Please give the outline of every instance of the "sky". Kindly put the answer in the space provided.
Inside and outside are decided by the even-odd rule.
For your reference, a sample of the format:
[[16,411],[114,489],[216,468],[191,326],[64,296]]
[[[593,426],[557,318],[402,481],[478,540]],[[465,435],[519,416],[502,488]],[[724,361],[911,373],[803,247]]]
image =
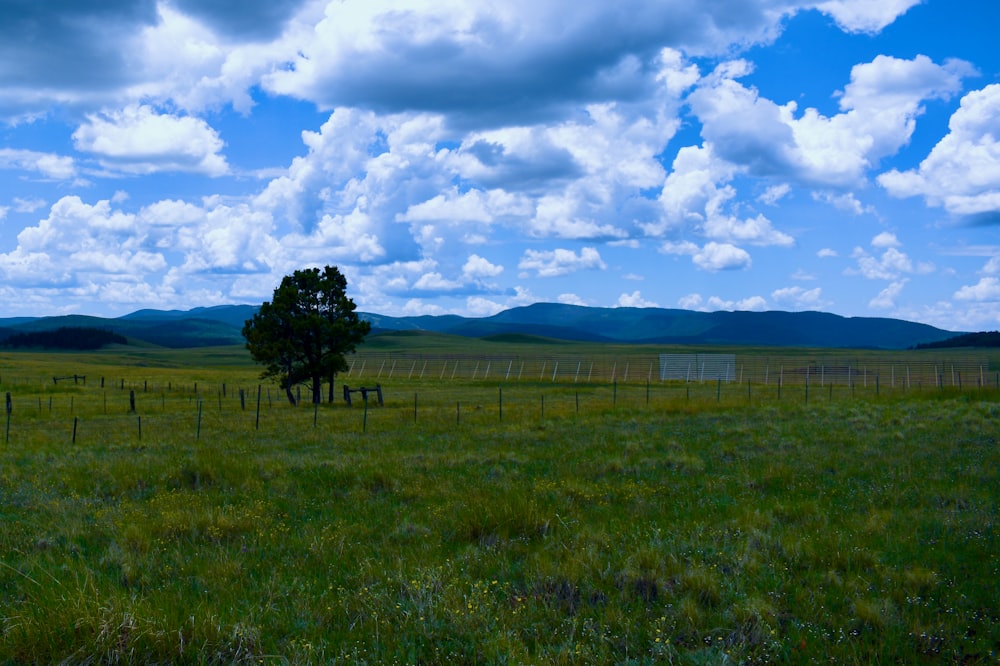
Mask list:
[[267,301],[283,276],[310,266],[337,265],[359,310],[387,315],[454,314],[481,316],[537,302],[701,310],[819,310],[847,316],[894,317],[960,331],[1000,329],[1000,50],[994,47],[1000,4],[994,0],[354,0],[0,0],[0,317],[82,314],[115,317],[143,308],[176,309]]

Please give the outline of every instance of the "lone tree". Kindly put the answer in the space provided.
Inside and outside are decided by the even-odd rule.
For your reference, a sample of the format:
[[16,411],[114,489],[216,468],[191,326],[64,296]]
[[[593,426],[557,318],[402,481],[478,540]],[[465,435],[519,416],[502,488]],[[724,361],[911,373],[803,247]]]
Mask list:
[[313,403],[320,403],[322,380],[329,379],[331,400],[336,373],[348,369],[345,354],[352,352],[370,331],[370,323],[360,319],[355,311],[356,305],[346,294],[346,279],[335,266],[327,266],[321,271],[317,268],[295,271],[291,276],[285,276],[275,290],[271,301],[263,303],[259,311],[245,323],[242,332],[247,341],[246,345],[255,361],[265,366],[262,378],[277,377],[292,406],[297,403],[291,389],[294,385],[307,381],[311,384]]

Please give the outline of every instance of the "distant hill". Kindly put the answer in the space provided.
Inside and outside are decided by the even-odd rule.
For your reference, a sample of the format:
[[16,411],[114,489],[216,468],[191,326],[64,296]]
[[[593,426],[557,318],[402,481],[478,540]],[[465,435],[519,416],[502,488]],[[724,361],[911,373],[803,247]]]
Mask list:
[[953,337],[955,333],[922,324],[887,318],[844,317],[823,312],[699,312],[676,309],[646,308],[599,308],[560,304],[541,303],[507,310],[490,317],[467,318],[451,315],[440,317],[393,317],[363,314],[378,329],[413,329],[473,337],[511,335],[530,335],[567,340],[603,342],[662,344],[695,344],[904,349]]
[[[515,340],[530,336],[540,339],[622,343],[742,345],[789,347],[905,349],[941,342],[961,333],[891,318],[844,317],[824,312],[704,312],[656,308],[600,308],[547,303],[509,309],[489,317],[471,318],[456,315],[397,317],[368,313],[358,313],[372,323],[373,331],[425,331],[470,337]],[[241,327],[257,310],[257,306],[233,305],[180,311],[142,310],[114,319],[74,315],[56,317],[0,319],[0,340],[20,332],[50,330],[70,326],[98,328],[151,344],[174,348],[180,348],[244,344]]]

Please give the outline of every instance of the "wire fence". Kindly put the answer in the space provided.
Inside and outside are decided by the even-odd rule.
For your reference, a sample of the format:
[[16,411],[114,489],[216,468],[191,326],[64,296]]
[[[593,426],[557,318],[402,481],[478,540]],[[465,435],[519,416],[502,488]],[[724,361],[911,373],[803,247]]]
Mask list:
[[487,356],[384,353],[366,353],[353,356],[346,377],[352,380],[388,380],[395,379],[570,383],[575,384],[636,384],[670,382],[701,383],[721,380],[727,383],[771,385],[780,384],[866,386],[876,383],[892,388],[986,386],[993,385],[1000,389],[1000,360],[984,353],[925,354],[920,352],[881,354],[798,354],[776,355],[746,354],[669,354],[589,355],[555,354],[542,356],[500,355]]
[[[977,395],[993,401],[1000,397],[1000,362],[986,353],[938,354],[873,354],[834,354],[602,355],[496,356],[360,354],[351,358],[349,371],[338,376],[336,392],[324,386],[318,405],[305,385],[292,388],[297,405],[291,406],[283,389],[272,383],[259,383],[251,369],[234,375],[232,380],[195,382],[181,372],[175,377],[153,372],[145,379],[142,368],[131,368],[128,377],[98,377],[67,373],[61,376],[17,375],[7,369],[0,377],[0,393],[6,400],[4,441],[41,437],[60,442],[164,439],[179,436],[195,441],[270,431],[276,436],[302,428],[328,432],[362,432],[418,422],[448,424],[519,422],[635,408],[664,411],[781,403],[813,404],[823,401],[880,399],[929,393]],[[343,398],[345,387],[368,390],[349,407]],[[384,394],[384,406],[368,396]]]

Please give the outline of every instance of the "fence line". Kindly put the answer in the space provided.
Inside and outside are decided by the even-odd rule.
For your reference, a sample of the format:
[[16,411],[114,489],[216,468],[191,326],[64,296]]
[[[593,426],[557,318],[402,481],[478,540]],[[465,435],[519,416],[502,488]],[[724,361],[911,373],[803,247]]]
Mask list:
[[929,392],[949,397],[976,392],[984,399],[997,400],[999,389],[989,386],[894,388],[879,382],[848,386],[832,383],[787,385],[726,382],[720,377],[713,382],[662,382],[559,385],[528,383],[507,388],[500,382],[401,382],[397,389],[389,385],[383,406],[348,407],[342,402],[319,411],[314,405],[293,407],[284,401],[247,404],[245,390],[231,391],[224,400],[220,389],[211,396],[176,393],[138,397],[133,411],[126,396],[118,395],[111,402],[100,388],[60,394],[44,401],[35,393],[13,394],[5,426],[4,445],[17,446],[20,442],[37,441],[84,446],[94,444],[118,446],[177,439],[209,444],[216,436],[282,436],[291,425],[321,434],[395,430],[414,422],[430,423],[440,427],[562,419],[587,414],[608,414],[621,409],[642,409],[667,413],[692,409],[724,409],[744,406],[754,408],[783,404],[806,406],[845,401],[874,402]]
[[869,387],[877,382],[888,388],[1000,386],[1000,362],[982,353],[939,355],[908,352],[862,355],[833,353],[823,355],[697,354],[669,355],[660,354],[596,355],[551,354],[542,356],[379,353],[360,353],[352,357],[346,377],[352,379],[410,379],[516,381],[579,384],[668,382],[701,383],[721,380],[727,383],[771,385],[837,385]]

